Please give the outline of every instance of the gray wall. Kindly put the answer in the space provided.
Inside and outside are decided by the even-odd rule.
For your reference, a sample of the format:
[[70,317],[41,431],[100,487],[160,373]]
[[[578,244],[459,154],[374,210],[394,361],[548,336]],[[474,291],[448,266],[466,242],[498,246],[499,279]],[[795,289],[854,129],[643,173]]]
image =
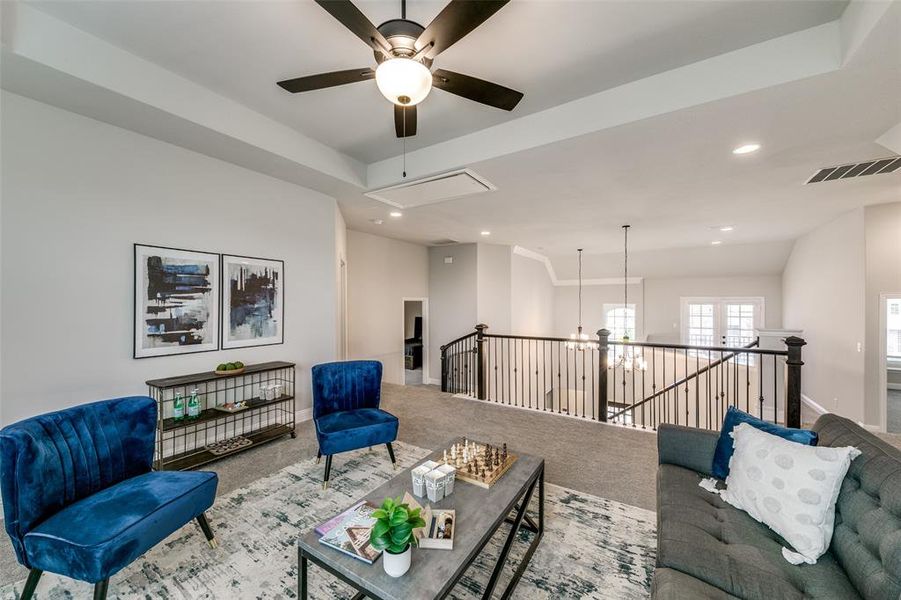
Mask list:
[[511,246],[486,244],[477,244],[477,322],[488,324],[492,333],[511,333],[511,263],[512,253]]
[[[440,379],[440,346],[472,331],[474,326],[478,321],[477,303],[478,261],[477,244],[463,244],[454,246],[434,247],[428,248],[429,314],[430,380]],[[453,263],[447,265],[444,261],[445,257],[453,257]]]
[[[309,367],[334,358],[336,343],[336,202],[316,192],[3,91],[2,138],[2,332],[0,343],[2,417],[4,424],[42,412],[109,397],[146,393],[146,379],[208,370],[228,359],[251,363],[278,359],[298,362],[298,409],[309,406]],[[133,246],[134,242],[285,260],[285,341],[283,345],[133,360]]]
[[801,392],[826,409],[859,421],[864,421],[864,379],[865,365],[862,347],[865,337],[865,246],[863,209],[856,209],[797,239],[783,274],[783,326],[788,329],[801,329],[808,344],[803,350],[805,364]]
[[882,397],[884,391],[881,384],[880,369],[886,348],[880,346],[885,335],[880,331],[881,294],[901,294],[901,202],[866,207],[864,211],[866,246],[866,296],[865,300],[866,314],[866,352],[865,356],[866,368],[866,404],[864,412],[865,422],[871,424],[883,424]]
[[554,326],[555,312],[555,290],[544,262],[513,253],[511,260],[511,332],[521,335],[539,336],[552,334],[555,330]]
[[371,359],[383,362],[383,380],[390,383],[403,383],[404,317],[403,297],[428,297],[428,256],[426,247],[351,230],[347,230],[348,272],[348,357],[352,359]]

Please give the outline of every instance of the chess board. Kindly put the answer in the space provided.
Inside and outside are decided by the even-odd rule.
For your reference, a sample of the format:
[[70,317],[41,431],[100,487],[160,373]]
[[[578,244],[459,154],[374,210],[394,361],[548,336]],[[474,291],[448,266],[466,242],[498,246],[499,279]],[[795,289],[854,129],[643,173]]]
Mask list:
[[517,459],[515,455],[508,452],[505,444],[497,446],[464,438],[453,443],[443,451],[447,463],[456,468],[455,479],[476,485],[483,488],[488,489],[505,474]]

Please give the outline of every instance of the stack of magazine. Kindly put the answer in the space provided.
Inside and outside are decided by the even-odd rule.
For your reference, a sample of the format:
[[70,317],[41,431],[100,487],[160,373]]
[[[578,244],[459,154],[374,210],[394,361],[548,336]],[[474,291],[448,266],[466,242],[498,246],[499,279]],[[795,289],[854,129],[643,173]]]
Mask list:
[[347,510],[319,526],[314,530],[321,536],[319,542],[365,562],[371,564],[380,557],[381,552],[374,549],[369,542],[370,531],[376,520],[370,515],[378,508],[372,503],[361,501]]

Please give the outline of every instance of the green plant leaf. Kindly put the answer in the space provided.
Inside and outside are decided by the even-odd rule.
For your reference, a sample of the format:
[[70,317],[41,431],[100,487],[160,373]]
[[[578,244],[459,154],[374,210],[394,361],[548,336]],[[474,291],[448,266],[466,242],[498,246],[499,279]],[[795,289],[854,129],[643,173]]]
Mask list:
[[390,519],[390,523],[392,527],[405,523],[408,519],[409,515],[407,509],[402,506],[398,506],[393,514]]
[[408,544],[406,543],[401,544],[392,544],[386,549],[393,554],[399,554],[403,553],[406,549]]
[[384,520],[377,520],[374,524],[370,533],[370,537],[379,537],[383,536],[389,532],[390,526],[388,522]]
[[421,512],[422,508],[421,507],[413,510],[409,512],[409,516],[411,519],[419,516]]
[[387,513],[385,510],[381,509],[377,509],[371,514],[372,518],[378,519],[382,519],[387,518]]
[[414,529],[422,527],[425,527],[426,523],[425,523],[424,519],[420,518],[421,517],[417,517],[409,520],[408,522]]
[[375,550],[380,551],[387,549],[391,543],[390,538],[386,536],[374,537],[370,534],[370,543]]
[[407,543],[412,535],[412,526],[408,523],[405,522],[392,528],[390,532],[391,541],[396,544],[403,544]]

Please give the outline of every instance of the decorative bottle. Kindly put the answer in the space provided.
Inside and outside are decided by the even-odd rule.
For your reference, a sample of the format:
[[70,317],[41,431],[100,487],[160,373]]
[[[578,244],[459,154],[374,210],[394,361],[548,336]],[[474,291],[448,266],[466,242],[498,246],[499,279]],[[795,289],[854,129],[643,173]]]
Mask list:
[[190,419],[197,419],[200,415],[201,410],[200,406],[200,402],[198,396],[198,391],[196,388],[192,390],[190,398],[187,404],[187,417]]
[[181,392],[176,392],[175,397],[173,403],[173,417],[175,421],[182,421],[185,417],[185,404],[184,399]]

